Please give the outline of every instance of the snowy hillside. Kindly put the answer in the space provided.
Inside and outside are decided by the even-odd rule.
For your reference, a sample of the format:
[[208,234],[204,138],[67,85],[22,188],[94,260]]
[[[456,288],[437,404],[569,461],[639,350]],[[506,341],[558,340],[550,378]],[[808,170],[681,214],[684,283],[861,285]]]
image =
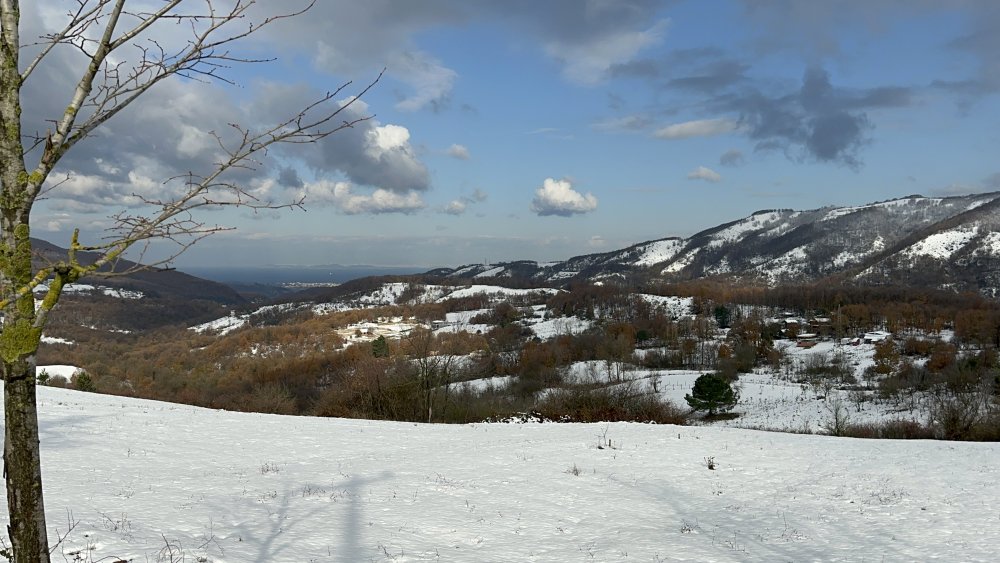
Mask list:
[[[431,273],[459,278],[496,277],[528,279],[549,283],[564,283],[578,278],[593,281],[616,277],[621,279],[659,277],[669,281],[721,276],[778,284],[785,282],[806,282],[847,273],[860,283],[908,283],[928,287],[979,291],[987,295],[1000,294],[1000,252],[996,251],[1000,221],[1000,192],[943,198],[915,196],[851,207],[830,207],[807,211],[767,210],[698,233],[686,239],[670,238],[641,243],[621,250],[574,257],[562,262],[541,264],[526,261],[435,270]],[[908,273],[916,267],[938,271],[940,275],[914,280]]]
[[356,561],[993,561],[1000,541],[999,444],[875,441],[716,428],[622,424],[484,424],[453,426],[243,414],[40,387],[41,432],[46,502],[52,539],[75,523],[54,558],[69,561],[335,562]]
[[263,306],[247,313],[230,315],[191,327],[193,331],[201,333],[206,332],[223,335],[248,325],[254,316],[293,312],[300,309],[309,309],[317,315],[327,314],[332,312],[374,308],[399,304],[439,303],[451,299],[459,299],[481,295],[495,301],[504,301],[520,298],[543,298],[559,292],[552,288],[529,289],[515,289],[492,285],[466,285],[448,286],[429,284],[412,284],[395,282],[381,284],[372,289],[356,293],[334,300],[319,302],[305,302]]

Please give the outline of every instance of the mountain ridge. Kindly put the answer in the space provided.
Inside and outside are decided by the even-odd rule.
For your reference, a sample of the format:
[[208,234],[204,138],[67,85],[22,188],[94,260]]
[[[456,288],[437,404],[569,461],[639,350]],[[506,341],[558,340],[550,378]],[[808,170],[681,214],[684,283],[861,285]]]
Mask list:
[[550,284],[577,281],[652,281],[675,282],[706,278],[773,285],[834,280],[862,285],[903,284],[976,292],[992,297],[1000,296],[1000,191],[959,196],[935,197],[912,195],[855,206],[828,206],[810,210],[764,209],[735,220],[701,230],[687,238],[669,237],[645,241],[618,250],[575,256],[563,261],[541,263],[527,260],[433,269],[428,274],[451,278],[515,278]]

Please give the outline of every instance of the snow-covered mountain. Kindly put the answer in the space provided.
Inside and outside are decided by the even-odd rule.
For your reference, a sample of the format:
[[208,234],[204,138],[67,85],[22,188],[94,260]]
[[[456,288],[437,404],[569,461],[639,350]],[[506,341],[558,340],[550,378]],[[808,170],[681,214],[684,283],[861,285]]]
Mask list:
[[830,277],[861,284],[898,283],[948,289],[977,291],[993,296],[1000,294],[1000,192],[954,197],[913,196],[855,207],[827,207],[808,211],[766,210],[698,233],[686,239],[674,237],[640,243],[621,250],[575,257],[562,262],[540,263],[525,261],[486,265],[475,264],[453,269],[438,269],[429,273],[456,278],[517,278],[554,283],[580,279],[593,281],[617,277],[628,279],[641,278],[674,281],[711,277],[720,277],[769,283],[808,282]]

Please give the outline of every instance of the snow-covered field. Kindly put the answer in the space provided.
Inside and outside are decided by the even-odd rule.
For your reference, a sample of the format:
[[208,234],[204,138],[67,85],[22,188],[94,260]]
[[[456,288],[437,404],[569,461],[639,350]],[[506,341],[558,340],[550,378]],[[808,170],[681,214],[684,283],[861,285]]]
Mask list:
[[1000,542],[1000,444],[863,440],[761,432],[721,427],[686,427],[633,424],[485,424],[446,426],[234,413],[40,387],[41,432],[46,501],[52,538],[67,531],[69,521],[78,522],[54,556],[57,561],[319,562],[351,561],[994,561]]

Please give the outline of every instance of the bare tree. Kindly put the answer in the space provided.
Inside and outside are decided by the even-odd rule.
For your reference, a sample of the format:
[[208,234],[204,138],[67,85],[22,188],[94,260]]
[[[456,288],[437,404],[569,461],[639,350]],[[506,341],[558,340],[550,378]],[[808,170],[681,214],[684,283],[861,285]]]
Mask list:
[[[62,29],[23,42],[19,0],[0,0],[0,265],[0,308],[4,316],[0,342],[0,370],[4,383],[5,417],[4,467],[9,513],[10,556],[17,563],[50,561],[43,504],[35,384],[36,355],[42,331],[65,286],[85,276],[123,274],[117,263],[130,248],[144,253],[151,241],[164,240],[176,244],[169,258],[148,262],[145,267],[165,265],[199,239],[224,228],[201,221],[196,213],[203,208],[236,207],[271,209],[302,206],[302,200],[279,202],[261,199],[234,178],[259,164],[270,146],[287,143],[312,143],[369,118],[342,112],[374,85],[378,78],[342,102],[337,99],[350,83],[317,98],[286,119],[258,130],[233,124],[229,131],[211,132],[223,156],[209,168],[164,179],[162,196],[141,198],[141,206],[113,215],[113,226],[97,244],[83,244],[78,230],[72,235],[66,257],[34,265],[31,239],[32,209],[39,198],[60,188],[50,177],[67,152],[162,81],[175,77],[190,80],[232,82],[223,72],[234,65],[262,61],[233,52],[239,42],[278,21],[302,14],[313,5],[307,0],[297,9],[289,9],[287,3],[268,3],[290,11],[255,19],[255,0],[168,0],[146,4],[123,0],[73,0]],[[51,129],[44,133],[22,131],[22,106],[27,86],[56,52],[69,49],[83,62],[66,95],[63,113],[50,116]],[[162,42],[153,32],[166,24],[186,35],[180,43]],[[77,257],[81,251],[97,252],[100,259],[85,263]],[[47,287],[37,308],[33,294],[39,286]]]
[[[417,381],[423,400],[422,410],[427,413],[427,423],[433,422],[435,413],[441,417],[447,408],[454,371],[455,356],[447,350],[438,350],[439,343],[431,330],[424,328],[418,328],[413,330],[404,341],[404,349],[409,356],[415,371],[414,375]],[[436,405],[440,405],[440,412],[434,413]]]

